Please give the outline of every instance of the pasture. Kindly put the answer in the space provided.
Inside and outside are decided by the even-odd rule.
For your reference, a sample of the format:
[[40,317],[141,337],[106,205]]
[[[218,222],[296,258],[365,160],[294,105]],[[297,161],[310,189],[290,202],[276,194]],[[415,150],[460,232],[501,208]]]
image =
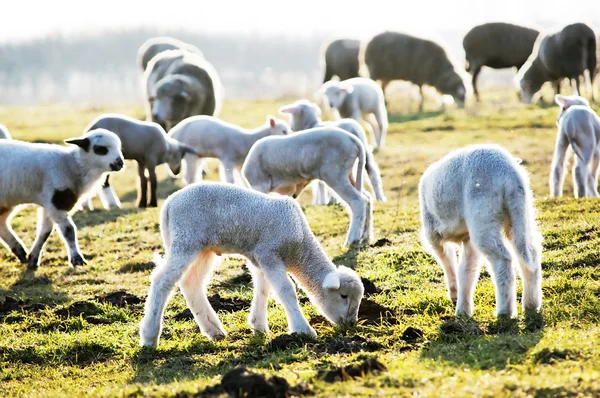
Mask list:
[[[423,113],[407,113],[408,105],[392,101],[387,146],[376,153],[388,202],[374,204],[375,238],[379,241],[361,250],[341,247],[348,227],[348,215],[340,205],[311,207],[309,189],[300,198],[311,228],[335,263],[350,266],[369,282],[359,325],[347,331],[328,324],[307,300],[302,300],[303,311],[319,335],[316,342],[287,336],[284,309],[271,297],[269,308],[270,336],[254,336],[246,322],[253,286],[240,258],[227,259],[217,271],[207,291],[228,333],[227,339],[213,343],[201,335],[178,291],[165,312],[165,329],[157,350],[140,349],[138,329],[150,280],[153,253],[162,251],[158,220],[159,209],[136,209],[136,168],[134,162],[110,180],[123,202],[123,209],[103,210],[95,198],[96,210],[75,213],[81,249],[89,264],[76,270],[68,266],[65,248],[54,231],[36,273],[28,272],[3,247],[0,251],[0,396],[202,396],[202,389],[217,384],[228,370],[240,365],[265,376],[281,376],[300,393],[318,396],[600,396],[600,201],[596,199],[573,199],[570,171],[567,175],[564,198],[548,199],[548,175],[555,141],[557,106],[521,106],[512,92],[484,93],[482,104],[469,104],[465,110],[434,111],[431,103]],[[541,316],[525,317],[520,308],[517,321],[495,320],[495,295],[489,275],[484,269],[476,289],[474,319],[455,319],[453,304],[448,300],[441,267],[423,251],[419,239],[418,180],[426,166],[455,148],[488,141],[501,144],[522,160],[530,174],[543,236],[543,303]],[[86,124],[102,112],[118,112],[141,118],[142,107],[88,108],[46,106],[34,108],[0,108],[0,121],[8,126],[15,139],[58,142],[81,133]],[[221,118],[246,127],[255,127],[287,101],[225,102]],[[35,210],[27,207],[12,220],[13,227],[29,248],[35,236]],[[372,373],[336,371],[343,376],[357,374],[352,380],[329,382],[338,367],[358,365],[369,358],[376,358],[388,369]],[[168,177],[164,166],[160,166],[159,203],[183,184]],[[213,161],[207,179],[218,179]]]

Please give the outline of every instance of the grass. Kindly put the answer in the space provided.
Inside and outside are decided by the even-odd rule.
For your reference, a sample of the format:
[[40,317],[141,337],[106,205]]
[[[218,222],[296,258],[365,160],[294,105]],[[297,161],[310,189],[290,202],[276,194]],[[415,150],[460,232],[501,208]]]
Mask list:
[[[51,236],[38,271],[30,274],[3,249],[0,253],[0,396],[185,396],[219,382],[224,373],[241,364],[260,374],[285,377],[291,385],[303,384],[317,396],[600,396],[600,201],[591,199],[574,200],[568,175],[564,199],[549,199],[547,179],[554,145],[556,108],[517,105],[514,93],[490,93],[480,105],[440,112],[433,108],[415,116],[404,110],[414,105],[401,104],[392,109],[387,147],[376,153],[389,202],[375,205],[375,233],[381,244],[359,250],[342,248],[349,218],[340,206],[310,207],[308,192],[300,196],[310,225],[335,263],[350,265],[376,285],[377,292],[366,297],[388,311],[344,332],[322,321],[313,305],[303,300],[303,310],[319,334],[317,342],[286,340],[286,320],[282,308],[272,300],[269,308],[270,336],[254,336],[245,321],[253,289],[238,259],[228,259],[217,271],[208,291],[223,307],[219,314],[229,335],[224,341],[209,342],[185,313],[185,301],[178,292],[166,309],[164,333],[157,351],[138,347],[138,328],[152,268],[152,252],[161,251],[157,209],[138,210],[135,206],[136,188],[134,163],[113,179],[124,209],[83,211],[73,216],[79,229],[79,242],[90,265],[78,270],[67,266],[66,252],[56,233]],[[453,305],[446,297],[442,270],[419,244],[418,179],[426,166],[455,148],[474,143],[498,142],[523,160],[530,173],[544,239],[543,270],[544,301],[541,317],[521,314],[515,322],[494,318],[495,296],[488,272],[484,271],[476,289],[474,319],[453,318]],[[17,139],[58,142],[67,137],[78,135],[92,118],[106,111],[141,116],[141,107],[84,109],[59,105],[33,108],[2,108],[0,118]],[[280,101],[225,103],[222,118],[249,127],[260,124],[284,102]],[[361,362],[366,357],[376,357],[387,367],[387,371],[343,382],[327,383],[314,377],[320,371]],[[35,234],[35,209],[25,208],[12,221],[13,227],[30,248]],[[182,185],[160,170],[160,203]],[[216,179],[216,166],[213,161],[208,179]]]

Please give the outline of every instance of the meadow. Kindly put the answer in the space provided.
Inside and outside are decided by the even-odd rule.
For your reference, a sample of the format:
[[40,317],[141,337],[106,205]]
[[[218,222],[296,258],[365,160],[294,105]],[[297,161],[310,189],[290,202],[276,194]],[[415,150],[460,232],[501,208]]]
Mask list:
[[[220,382],[222,375],[239,365],[262,375],[284,377],[297,394],[320,396],[509,396],[513,397],[600,396],[600,200],[574,199],[569,171],[563,199],[548,199],[548,174],[555,141],[557,106],[519,105],[513,92],[484,93],[482,103],[442,112],[430,104],[424,113],[415,113],[416,105],[391,101],[390,124],[386,147],[376,153],[388,202],[374,204],[375,243],[362,249],[342,247],[348,224],[347,212],[339,205],[311,206],[309,189],[299,198],[314,233],[335,263],[352,267],[369,283],[359,325],[345,330],[329,325],[300,292],[303,311],[319,335],[316,342],[287,335],[284,309],[270,297],[268,336],[254,336],[246,322],[253,287],[242,258],[226,259],[207,289],[228,334],[226,339],[214,343],[202,336],[178,291],[165,312],[165,329],[157,350],[139,348],[138,327],[146,297],[154,252],[162,252],[157,209],[136,209],[136,170],[134,162],[110,181],[122,200],[124,208],[105,211],[95,199],[96,209],[74,214],[81,249],[90,264],[76,270],[68,265],[66,251],[56,232],[52,234],[37,272],[28,271],[2,247],[0,251],[0,396],[144,396],[175,397],[212,396],[202,390]],[[423,249],[419,240],[418,180],[427,165],[454,149],[471,143],[500,143],[522,160],[530,175],[543,237],[543,307],[540,315],[525,317],[520,308],[518,320],[496,320],[494,289],[488,273],[483,271],[475,293],[475,310],[473,319],[455,318],[453,305],[447,297],[442,269]],[[141,118],[142,106],[89,108],[54,106],[0,108],[0,121],[8,126],[15,139],[59,143],[65,138],[80,135],[85,125],[101,112],[119,112]],[[247,127],[258,126],[287,101],[226,101],[220,117]],[[23,209],[12,221],[13,227],[29,248],[35,236],[35,208]],[[160,166],[159,207],[167,196],[183,186],[180,180],[171,179]],[[370,367],[338,369],[375,358],[385,367],[369,374]],[[207,179],[217,180],[216,165],[212,161]]]

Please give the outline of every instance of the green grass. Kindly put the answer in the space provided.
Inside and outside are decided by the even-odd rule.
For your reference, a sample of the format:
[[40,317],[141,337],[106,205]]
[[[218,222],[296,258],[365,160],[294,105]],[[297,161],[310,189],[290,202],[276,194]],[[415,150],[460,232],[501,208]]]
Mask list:
[[[341,206],[310,207],[308,191],[300,198],[311,227],[335,263],[353,266],[361,276],[373,281],[380,292],[366,298],[393,310],[394,316],[361,324],[351,330],[339,330],[321,320],[310,302],[301,306],[320,336],[318,341],[285,346],[275,351],[269,341],[287,332],[284,311],[273,299],[269,307],[270,336],[254,336],[245,321],[253,288],[243,273],[241,259],[228,259],[216,272],[208,292],[239,305],[234,312],[218,312],[229,335],[224,341],[208,342],[194,322],[178,316],[187,306],[178,292],[166,309],[165,328],[158,350],[141,350],[138,344],[138,328],[149,283],[153,252],[162,250],[157,209],[139,210],[135,208],[136,186],[134,163],[111,180],[123,202],[123,209],[83,211],[73,216],[79,229],[79,242],[90,265],[76,270],[67,265],[66,252],[56,233],[51,236],[38,271],[30,274],[4,249],[0,249],[0,296],[23,300],[18,310],[0,315],[0,396],[128,396],[149,395],[181,397],[218,382],[224,373],[241,364],[260,374],[284,376],[291,384],[305,383],[317,396],[474,396],[599,396],[600,388],[600,200],[573,200],[569,174],[563,199],[548,199],[548,174],[554,146],[556,107],[519,106],[513,93],[488,93],[482,104],[440,113],[432,107],[418,116],[404,111],[417,104],[400,104],[392,108],[387,146],[376,154],[382,173],[388,202],[375,204],[375,236],[391,240],[389,245],[348,251],[342,246],[349,220]],[[544,238],[543,273],[544,300],[541,318],[520,316],[516,322],[494,319],[495,296],[488,272],[483,272],[476,291],[474,319],[454,319],[452,303],[447,299],[442,270],[420,247],[417,186],[421,173],[430,164],[453,149],[472,143],[498,142],[524,160],[531,177]],[[140,117],[141,107],[80,109],[76,107],[50,106],[34,108],[0,108],[0,119],[17,139],[58,142],[67,137],[79,135],[90,120],[102,112],[120,112]],[[389,370],[343,383],[326,383],[315,378],[318,371],[359,362],[365,355],[378,358]],[[247,102],[226,102],[222,118],[249,127],[263,123],[267,114],[274,114],[283,101]],[[13,227],[30,248],[35,234],[35,209],[25,208],[12,221]],[[182,185],[160,170],[159,203]],[[129,299],[129,303],[111,303],[105,295],[122,290],[142,300]],[[422,330],[423,336],[407,343],[401,337],[408,326]],[[216,164],[211,162],[209,179],[216,179]],[[11,303],[0,297],[0,309]]]

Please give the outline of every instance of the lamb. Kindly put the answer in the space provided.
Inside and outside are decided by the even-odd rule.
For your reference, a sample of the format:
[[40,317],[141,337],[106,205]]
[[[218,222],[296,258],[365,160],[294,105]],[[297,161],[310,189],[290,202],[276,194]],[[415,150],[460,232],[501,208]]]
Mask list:
[[168,50],[184,49],[197,54],[202,57],[204,56],[201,50],[194,46],[171,37],[156,37],[149,39],[141,45],[138,51],[136,60],[137,65],[143,74],[148,64],[153,57],[162,52]]
[[[518,72],[515,81],[521,101],[530,104],[545,82],[567,78],[575,80],[577,93],[579,93],[579,78],[588,69],[592,81],[596,73],[596,37],[594,31],[588,26],[582,23],[568,25],[558,32],[547,34],[541,34],[536,41],[532,53],[527,61]],[[595,93],[592,97],[595,101]]]
[[[80,137],[64,140],[74,146],[65,148],[58,145],[31,143],[14,140],[0,140],[0,237],[3,242],[22,263],[27,263],[29,268],[36,268],[39,264],[40,256],[44,245],[56,223],[67,248],[70,262],[73,266],[85,265],[86,261],[80,251],[77,241],[76,228],[70,215],[80,200],[88,192],[93,191],[101,180],[104,174],[121,170],[124,164],[120,140],[114,133],[103,129],[96,129]],[[8,224],[17,206],[30,203],[41,206],[38,212],[37,236],[29,254],[20,240]]]
[[[386,201],[382,186],[380,171],[372,153],[368,148],[368,146],[365,132],[359,123],[352,119],[343,119],[333,122],[323,122],[319,116],[321,111],[317,105],[306,100],[299,100],[294,103],[283,106],[279,108],[279,113],[290,115],[292,130],[296,132],[317,127],[333,126],[341,128],[359,139],[365,148],[365,167],[375,194],[376,201]],[[319,186],[317,191],[321,197],[315,204],[327,204],[327,198],[323,194],[326,190],[322,181],[318,181]]]
[[248,321],[255,333],[268,333],[267,308],[269,291],[273,290],[286,312],[289,332],[305,334],[316,338],[316,333],[302,313],[289,272],[298,282],[321,313],[332,323],[345,325],[356,323],[364,288],[361,280],[353,270],[343,266],[336,267],[329,259],[312,232],[299,204],[290,198],[267,195],[231,185],[216,183],[202,183],[188,186],[170,196],[161,210],[160,227],[166,253],[152,273],[150,287],[145,307],[145,314],[140,324],[140,342],[142,346],[157,347],[162,329],[162,319],[165,306],[174,287],[177,282],[203,334],[212,340],[222,339],[227,335],[217,315],[207,299],[206,288],[212,269],[222,261],[221,254],[232,253],[241,254],[250,260],[254,286],[254,293]]
[[460,107],[464,107],[466,88],[458,69],[450,59],[443,47],[432,41],[392,31],[387,31],[374,36],[361,51],[361,57],[368,70],[370,79],[380,80],[384,94],[387,86],[392,80],[404,80],[409,81],[419,86],[421,94],[421,99],[418,111],[422,111],[424,102],[422,86],[426,84],[434,87],[443,94],[451,95],[455,101]]
[[585,98],[577,96],[571,96],[555,95],[555,101],[562,108],[557,121],[558,131],[555,150],[551,167],[550,178],[550,197],[562,197],[564,179],[566,152],[570,145],[576,155],[576,163],[573,169],[573,181],[575,198],[600,196],[597,189],[597,185],[600,162],[600,117],[590,108],[589,103]]
[[157,122],[167,131],[182,120],[190,116],[201,115],[217,116],[222,102],[222,88],[220,80],[213,66],[200,55],[184,50],[168,50],[160,53],[151,59],[143,75],[143,86],[145,90],[146,102],[146,120]]
[[472,73],[472,85],[476,100],[480,100],[479,92],[477,88],[477,79],[481,69],[484,66],[496,69],[515,67],[519,70],[527,60],[532,52],[536,39],[540,32],[532,28],[506,23],[494,22],[475,26],[465,35],[463,42],[466,58],[466,71]]
[[326,43],[322,52],[322,64],[324,71],[324,75],[323,84],[336,76],[341,80],[345,80],[359,76],[359,61],[360,41],[352,39],[337,39],[330,42]]
[[[357,244],[361,245],[369,242],[373,236],[372,207],[371,195],[362,191],[362,181],[365,164],[365,149],[359,139],[337,127],[320,127],[306,130],[289,136],[272,136],[261,139],[252,147],[242,168],[242,173],[251,187],[261,192],[275,192],[296,198],[311,180],[319,179],[325,182],[349,207],[351,221],[345,245]],[[358,165],[356,180],[352,182],[352,168],[358,158]]]
[[[456,305],[456,315],[473,315],[473,295],[480,270],[482,255],[489,259],[495,287],[497,316],[506,315],[513,318],[516,314],[516,285],[511,253],[506,246],[506,240],[510,241],[518,258],[523,284],[522,306],[524,310],[539,310],[541,306],[541,236],[536,225],[534,206],[527,173],[510,153],[498,145],[471,145],[450,153],[427,168],[420,180],[418,189],[422,223],[422,236],[424,244],[444,269],[449,297]],[[463,246],[457,275],[456,264],[458,251],[456,245]]]
[[[164,163],[168,164],[168,170],[172,177],[176,177],[180,172],[182,158],[187,155],[199,156],[195,149],[168,136],[162,127],[156,123],[141,121],[127,116],[116,114],[105,114],[98,117],[86,127],[85,132],[91,131],[100,128],[114,132],[120,138],[124,158],[134,160],[138,163],[139,189],[138,208],[157,207],[157,178],[155,168]],[[100,196],[105,208],[109,209],[111,206],[120,207],[120,203],[109,182],[108,174],[103,184]],[[148,180],[146,176],[146,170],[148,171],[150,186],[150,199],[148,203]],[[91,208],[91,200],[87,203]]]
[[[169,132],[170,137],[184,143],[194,149],[194,153],[202,158],[211,157],[218,158],[221,163],[221,179],[229,183],[235,183],[234,172],[239,172],[250,149],[255,142],[262,138],[273,135],[287,135],[291,128],[283,121],[269,116],[265,125],[259,127],[253,130],[247,130],[233,124],[208,116],[194,116],[184,120]],[[183,178],[185,184],[190,184],[196,181],[197,173],[197,158],[190,155],[184,158],[184,169]]]
[[380,148],[384,146],[388,125],[388,119],[384,96],[382,89],[372,80],[358,77],[342,81],[343,82],[333,81],[326,82],[317,93],[317,96],[322,96],[326,97],[326,101],[330,108],[337,112],[337,118],[350,118],[359,121],[363,118],[369,124],[371,136],[376,148]]
[[11,135],[8,130],[7,127],[1,124],[0,125],[0,139],[12,139]]

